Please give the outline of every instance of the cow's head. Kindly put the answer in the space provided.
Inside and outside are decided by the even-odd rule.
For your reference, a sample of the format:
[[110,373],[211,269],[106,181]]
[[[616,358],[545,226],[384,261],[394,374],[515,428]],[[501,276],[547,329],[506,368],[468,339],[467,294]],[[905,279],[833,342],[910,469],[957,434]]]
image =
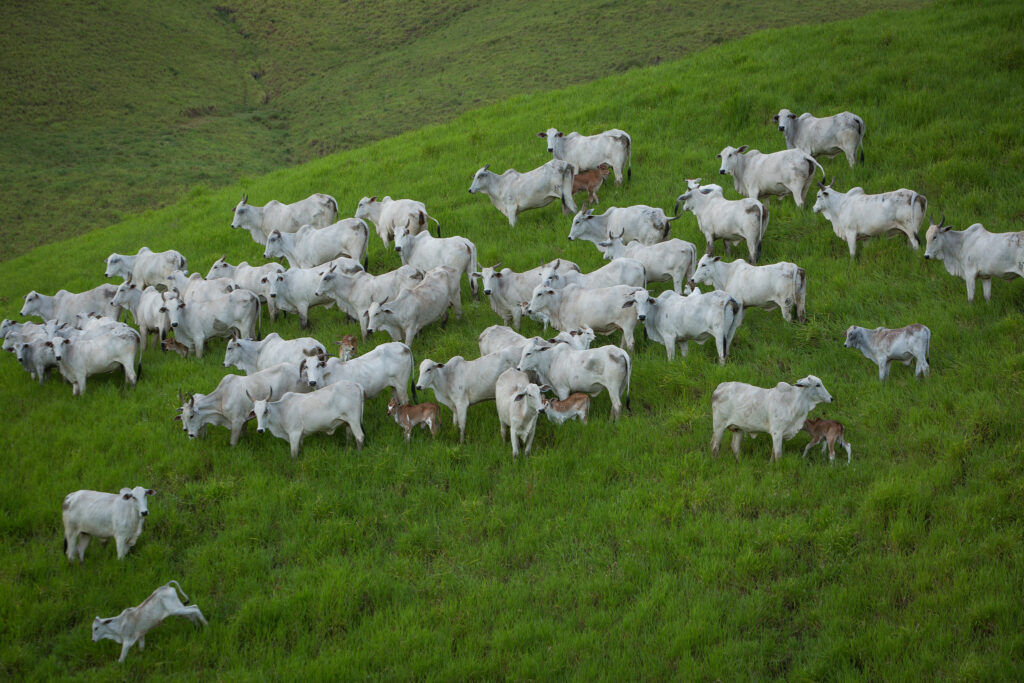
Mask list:
[[489,169],[489,164],[486,164],[474,174],[471,185],[468,191],[470,193],[478,193],[485,190],[487,183],[487,179],[490,174]]
[[773,116],[773,120],[777,125],[780,131],[785,132],[793,123],[797,117],[789,110],[784,108],[779,111],[779,113]]
[[223,367],[228,368],[234,366],[241,368],[239,364],[244,362],[244,358],[242,345],[239,340],[232,338],[227,342],[223,364]]
[[638,320],[642,322],[646,320],[646,318],[651,312],[652,307],[656,304],[656,300],[644,289],[638,289],[630,295],[621,308],[635,308]]
[[373,197],[364,197],[359,201],[354,217],[361,219],[372,218],[378,205],[376,196]]
[[412,236],[405,225],[401,225],[396,227],[394,231],[394,248],[397,253],[401,254]]
[[276,299],[280,289],[285,280],[285,272],[280,272],[267,277],[261,278],[261,283],[268,285],[268,296],[271,298]]
[[[268,406],[272,398],[272,391],[266,400],[253,400],[253,406],[248,416],[248,419],[256,419],[257,423],[257,432],[261,434],[265,432],[267,428],[267,420]],[[247,391],[247,395],[252,401],[252,398]]]
[[44,343],[47,348],[52,350],[54,356],[54,360],[58,362],[62,361],[67,352],[70,348],[72,343],[71,339],[57,336],[52,336]]
[[369,308],[364,314],[367,320],[367,333],[371,334],[376,330],[381,329],[391,321],[393,314],[393,309],[387,305],[387,298],[382,302],[372,302]]
[[113,253],[105,259],[106,269],[104,274],[106,278],[114,277],[117,273],[121,271],[121,268],[124,262],[122,254]]
[[835,197],[834,191],[832,189],[835,181],[835,177],[832,182],[827,185],[818,181],[819,190],[816,197],[816,201],[813,207],[813,212],[822,212],[831,208]]
[[156,494],[155,490],[140,486],[137,486],[130,490],[131,498],[134,502],[137,510],[140,516],[144,517],[148,516],[148,503],[147,498]]
[[120,617],[116,617],[104,619],[98,616],[96,616],[92,625],[92,638],[93,642],[97,642],[103,639],[110,639],[120,643],[122,639],[120,629],[121,621]]
[[223,277],[232,277],[234,273],[235,267],[226,262],[226,258],[223,254],[217,261],[215,261],[207,275],[207,279]]
[[593,210],[589,209],[585,211],[580,211],[574,216],[569,235],[570,241],[583,237],[588,231],[588,224],[594,217]]
[[479,278],[485,295],[491,295],[495,286],[499,286],[499,282],[503,277],[503,271],[497,270],[501,265],[501,261],[492,267],[485,267],[478,272],[474,272],[473,276]]
[[306,356],[300,363],[300,378],[304,378],[308,382],[309,386],[315,388],[319,386],[323,386],[324,376],[327,366],[328,357],[322,354],[318,354],[313,356]]
[[846,331],[844,337],[844,347],[849,348],[856,348],[863,342],[865,329],[857,326],[850,326]]
[[124,306],[130,303],[132,296],[138,292],[138,288],[137,285],[129,280],[127,280],[120,285],[111,301],[112,306]]
[[247,205],[247,194],[244,194],[242,200],[235,206],[231,228],[240,228],[247,227],[254,223],[255,214],[254,207]]
[[440,370],[444,369],[444,364],[435,362],[429,359],[425,359],[420,363],[419,376],[416,386],[416,390],[422,390],[435,386],[435,382]]
[[[542,283],[535,288],[525,313],[531,316],[537,312],[547,310],[558,297],[559,295],[555,289]],[[556,277],[558,273],[554,273],[551,277]]]
[[175,293],[165,292],[163,298],[163,303],[160,307],[159,312],[167,315],[171,328],[178,328],[182,315],[186,306],[185,302]]
[[734,148],[730,146],[725,147],[717,156],[721,161],[720,174],[733,174],[738,160],[744,152],[749,148],[746,144],[738,148]]
[[[553,153],[560,148],[562,139],[564,138],[564,134],[555,128],[549,128],[546,132],[542,132],[537,134],[538,137],[545,138],[547,139],[547,150],[549,153]],[[556,154],[555,158],[560,158],[559,154]]]
[[524,346],[518,363],[516,369],[521,372],[536,371],[540,363],[542,354],[549,349],[554,348],[555,344],[549,342],[537,337],[528,341]]
[[698,283],[712,283],[714,278],[714,273],[722,259],[718,256],[712,256],[704,254],[700,259],[688,284],[693,287]]
[[929,216],[929,226],[926,232],[926,249],[924,255],[924,259],[931,259],[942,260],[944,257],[944,252],[946,241],[945,236],[953,227],[944,224],[944,212],[938,224],[937,224]]
[[280,230],[275,229],[270,234],[267,239],[264,255],[265,258],[271,258],[284,255],[283,246],[284,239]]
[[181,422],[183,431],[192,439],[200,438],[205,432],[205,425],[203,422],[201,412],[196,405],[196,398],[204,398],[203,394],[193,394],[189,393],[185,395],[179,389],[179,399],[182,404],[177,411],[178,413],[174,419]]
[[33,290],[25,296],[23,308],[22,308],[19,314],[23,316],[36,315],[35,311],[41,299],[40,294]]
[[536,384],[530,383],[514,394],[513,402],[525,402],[525,407],[534,410],[542,415],[545,411],[545,405],[544,400],[541,394],[541,388]]
[[804,390],[810,398],[815,404],[821,402],[831,403],[833,398],[824,387],[820,379],[813,375],[810,375],[797,381],[796,386]]

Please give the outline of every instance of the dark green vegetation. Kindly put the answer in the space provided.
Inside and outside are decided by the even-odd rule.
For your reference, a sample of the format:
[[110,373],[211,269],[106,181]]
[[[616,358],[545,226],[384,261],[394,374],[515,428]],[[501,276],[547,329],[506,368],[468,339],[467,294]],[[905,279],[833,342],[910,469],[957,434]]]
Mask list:
[[[669,365],[662,347],[638,340],[630,416],[609,424],[607,397],[595,398],[590,426],[540,424],[533,457],[513,463],[490,404],[471,407],[465,446],[448,423],[434,443],[417,432],[410,448],[385,416],[386,395],[367,403],[368,446],[356,454],[340,435],[311,437],[295,462],[282,441],[249,433],[233,451],[223,428],[191,443],[173,421],[177,390],[210,391],[223,374],[221,341],[200,361],[147,351],[139,387],[123,392],[119,376],[93,378],[81,399],[59,380],[36,386],[9,355],[0,359],[5,418],[0,444],[7,466],[0,490],[0,670],[7,679],[221,677],[341,678],[748,679],[1020,679],[1024,650],[1021,622],[1024,555],[1021,383],[1024,379],[1024,282],[995,282],[992,302],[967,305],[963,283],[897,239],[866,242],[854,263],[822,217],[773,201],[763,261],[793,260],[807,269],[809,321],[787,326],[776,312],[749,311],[725,368],[706,345]],[[259,262],[259,247],[226,225],[243,189],[255,200],[331,192],[349,216],[364,193],[422,198],[446,230],[473,238],[486,265],[499,260],[520,271],[557,255],[599,266],[593,246],[567,242],[569,221],[553,207],[524,214],[513,231],[485,199],[465,192],[478,166],[531,168],[548,158],[534,133],[552,124],[591,132],[617,125],[635,136],[633,184],[602,189],[602,206],[648,203],[670,208],[686,177],[717,178],[716,153],[727,144],[778,150],[782,136],[767,123],[778,109],[857,112],[867,121],[866,166],[849,169],[841,159],[823,161],[840,188],[917,189],[959,229],[978,220],[994,231],[1022,230],[1024,163],[1023,7],[1007,3],[943,3],[920,12],[882,14],[832,25],[765,32],[674,62],[550,94],[519,97],[436,126],[253,180],[220,192],[195,191],[183,203],[11,260],[0,283],[0,315],[13,316],[28,290],[83,289],[102,281],[102,259],[112,251],[177,247],[201,273],[220,255]],[[711,391],[723,380],[769,385],[819,375],[837,402],[814,412],[845,421],[854,450],[852,467],[799,458],[806,436],[787,443],[781,463],[769,464],[769,440],[745,441],[740,460],[709,457]],[[60,500],[75,488],[111,490],[140,483],[159,490],[135,552],[117,563],[111,545],[90,547],[85,567],[69,567],[61,554]],[[118,666],[116,645],[88,640],[92,617],[113,615],[174,577],[211,620],[204,633],[170,620]],[[917,381],[903,365],[882,385],[875,366],[840,342],[848,324],[899,326],[912,322],[932,328],[931,378]],[[476,333],[496,321],[486,302],[468,304],[465,320],[427,329],[415,342],[416,359],[476,355]],[[313,334],[326,343],[353,329],[334,311],[315,309]],[[369,269],[379,273],[399,262],[373,242]],[[703,246],[691,215],[676,221],[674,232]],[[272,329],[298,336],[292,317]]]
[[575,2],[552,10],[549,3],[519,0],[491,3],[356,0],[352,2],[245,2],[234,0],[58,2],[44,1],[0,3],[2,67],[0,72],[0,183],[5,195],[0,207],[1,261],[41,244],[64,239],[176,201],[193,187],[217,188],[276,169],[453,118],[458,113],[515,95],[566,86],[679,56],[759,29],[857,16],[873,9],[907,5],[889,0],[848,0],[836,6],[805,0],[782,4],[757,0],[719,4],[712,13],[700,2]]

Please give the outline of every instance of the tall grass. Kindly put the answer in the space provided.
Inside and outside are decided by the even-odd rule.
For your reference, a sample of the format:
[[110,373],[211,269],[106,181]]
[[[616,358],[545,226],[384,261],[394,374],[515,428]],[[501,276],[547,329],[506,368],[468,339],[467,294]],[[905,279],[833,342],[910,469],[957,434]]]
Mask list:
[[[217,341],[202,361],[147,351],[139,386],[125,391],[118,376],[92,378],[79,399],[59,380],[35,386],[9,356],[0,365],[6,419],[0,440],[9,467],[0,487],[0,535],[7,555],[0,567],[0,670],[9,678],[278,678],[811,679],[1012,679],[1021,677],[1022,502],[1024,494],[1019,406],[1024,372],[1022,282],[995,282],[992,302],[967,305],[963,284],[898,240],[869,240],[852,262],[822,217],[773,201],[763,261],[792,260],[807,269],[809,321],[787,326],[776,312],[749,311],[724,368],[706,345],[669,364],[661,346],[638,339],[632,384],[632,413],[611,424],[607,396],[594,399],[591,424],[539,425],[534,455],[513,463],[490,404],[470,407],[465,446],[447,423],[435,442],[418,433],[409,447],[385,414],[386,394],[366,403],[367,448],[358,453],[340,436],[314,435],[293,462],[284,442],[251,432],[232,450],[223,428],[190,442],[173,421],[177,390],[210,391],[224,373]],[[841,158],[824,163],[842,189],[861,184],[868,192],[913,187],[958,228],[979,220],[992,230],[1022,230],[1022,8],[1010,1],[985,4],[946,2],[918,12],[881,14],[831,25],[765,31],[684,59],[549,94],[516,97],[436,126],[241,183],[224,191],[195,190],[184,202],[9,261],[0,284],[0,313],[12,316],[28,290],[82,289],[101,282],[101,259],[114,250],[178,248],[201,273],[220,255],[259,262],[259,248],[228,225],[231,209],[244,190],[252,201],[330,191],[349,216],[363,194],[422,198],[446,230],[473,238],[486,265],[500,259],[518,271],[559,255],[592,269],[601,263],[591,245],[567,242],[569,222],[554,206],[524,214],[515,230],[482,198],[465,192],[478,166],[532,168],[547,159],[536,132],[552,125],[589,132],[620,126],[634,137],[633,181],[601,189],[602,206],[647,203],[669,208],[689,176],[713,180],[724,145],[779,149],[783,140],[769,119],[781,107],[822,113],[850,109],[867,121],[866,165],[849,169]],[[844,421],[855,453],[850,467],[799,458],[806,436],[787,443],[782,461],[771,465],[768,439],[745,440],[740,460],[710,457],[710,392],[723,380],[769,385],[819,375],[837,402],[814,412]],[[158,489],[145,530],[131,556],[118,563],[110,547],[91,547],[84,567],[69,567],[61,554],[60,501],[67,492],[138,484]],[[204,633],[169,620],[120,666],[113,645],[87,639],[92,617],[113,615],[175,577],[211,620]],[[872,363],[840,344],[848,324],[898,326],[912,322],[932,328],[931,378],[918,381],[901,365],[883,385]],[[475,357],[476,334],[496,318],[484,301],[468,303],[464,320],[426,329],[413,345],[416,358]],[[356,328],[335,311],[314,310],[312,333],[325,343]],[[397,266],[397,256],[372,243],[369,268],[376,273]],[[675,222],[674,233],[704,246],[691,216]],[[271,326],[285,336],[300,335],[295,317]]]

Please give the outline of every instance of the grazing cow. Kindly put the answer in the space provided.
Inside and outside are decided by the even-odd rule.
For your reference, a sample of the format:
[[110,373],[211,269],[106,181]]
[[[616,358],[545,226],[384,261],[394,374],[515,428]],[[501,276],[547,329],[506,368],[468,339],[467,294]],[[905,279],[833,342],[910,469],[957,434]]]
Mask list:
[[619,232],[624,243],[638,241],[648,246],[669,239],[672,221],[679,219],[679,214],[669,218],[662,209],[643,205],[634,205],[627,207],[609,207],[603,214],[595,215],[592,210],[580,211],[574,216],[569,235],[569,241],[578,239],[592,242],[596,244],[607,239],[612,234]]
[[[102,639],[110,639],[122,645],[121,651],[118,661],[123,662],[130,647],[138,642],[140,650],[145,648],[145,635],[169,616],[182,616],[187,618],[196,626],[206,626],[207,622],[197,605],[185,606],[189,599],[177,582],[173,580],[158,588],[138,606],[126,608],[116,617],[104,619],[97,616],[92,625],[92,639],[95,643]],[[179,591],[184,603],[178,596]],[[177,593],[172,585],[177,587]]]
[[139,486],[133,488],[123,488],[117,494],[86,490],[79,490],[66,495],[62,505],[62,516],[65,536],[64,549],[70,563],[76,558],[83,564],[85,551],[93,537],[104,540],[114,537],[118,559],[123,559],[135,544],[142,530],[144,518],[148,515],[147,497],[155,494],[154,490]]
[[[478,345],[482,356],[512,347],[521,348],[530,340],[508,327],[499,325],[492,325],[478,335]],[[595,339],[595,335],[592,329],[587,326],[579,329],[561,332],[549,341],[553,343],[563,342],[577,349],[587,349]]]
[[621,413],[623,392],[625,392],[627,409],[629,405],[629,385],[631,373],[631,360],[628,353],[610,345],[594,349],[576,350],[565,344],[556,344],[533,338],[523,349],[517,369],[523,372],[536,372],[541,382],[551,387],[559,400],[566,400],[573,392],[585,392],[595,397],[602,389],[607,389],[611,403],[611,418],[616,421]]
[[249,231],[254,241],[264,246],[271,232],[278,230],[282,232],[295,232],[307,224],[317,228],[325,227],[337,221],[338,205],[334,198],[325,194],[314,194],[307,198],[291,204],[285,204],[272,200],[262,207],[247,204],[247,195],[243,196],[242,200],[235,208],[231,228],[243,228]]
[[345,334],[342,338],[343,339],[333,342],[339,346],[338,357],[341,361],[348,361],[357,356],[357,341],[355,336],[350,334]]
[[441,237],[440,222],[428,214],[424,203],[409,199],[394,200],[388,195],[379,200],[375,197],[364,197],[359,201],[355,214],[355,218],[372,220],[377,232],[386,248],[394,238],[395,228],[404,227],[412,234],[417,234],[429,228],[428,220],[436,223],[436,236]]
[[804,269],[788,262],[783,262],[762,266],[754,266],[742,261],[724,262],[720,257],[706,255],[701,257],[691,283],[709,283],[716,289],[723,290],[740,302],[744,308],[757,307],[769,310],[779,307],[784,318],[788,323],[793,321],[792,310],[795,306],[797,319],[801,322],[806,321],[806,275]]
[[832,402],[832,397],[817,377],[810,375],[791,385],[782,381],[773,388],[763,388],[739,382],[726,382],[719,384],[712,396],[713,424],[712,455],[717,457],[724,433],[727,429],[732,431],[732,449],[737,460],[743,435],[764,432],[770,434],[772,440],[773,460],[781,459],[783,441],[793,438],[802,428],[809,412],[820,402]]
[[64,323],[74,324],[78,313],[92,313],[117,319],[120,314],[120,308],[111,303],[117,291],[117,286],[110,284],[104,284],[81,293],[73,293],[62,289],[52,296],[44,295],[34,291],[25,296],[24,305],[20,312],[22,316],[37,316],[45,320],[54,320]]
[[356,218],[343,220],[323,228],[315,228],[309,225],[304,226],[294,233],[282,232],[278,230],[272,231],[268,237],[264,254],[265,258],[285,257],[292,268],[312,268],[342,256],[350,258],[358,262],[362,260],[366,268],[366,254],[368,239],[368,228],[363,220]]
[[909,365],[916,359],[915,376],[928,376],[929,372],[928,356],[931,332],[929,328],[920,324],[912,324],[902,328],[892,329],[881,327],[871,330],[857,326],[850,326],[845,333],[844,347],[859,349],[865,357],[879,365],[879,377],[882,381],[888,378],[890,365],[893,360]]
[[832,186],[819,183],[819,189],[813,211],[819,212],[832,223],[833,230],[837,237],[847,242],[851,259],[855,257],[857,240],[863,240],[873,236],[905,234],[908,239],[910,248],[916,250],[919,245],[917,234],[926,211],[927,198],[911,190],[904,189],[878,194],[865,194],[861,187],[855,187],[844,193],[834,190]]
[[673,359],[676,345],[681,344],[681,355],[686,358],[689,340],[702,344],[709,339],[714,339],[720,365],[724,365],[732,345],[732,340],[742,320],[742,307],[736,299],[722,291],[714,291],[704,294],[695,289],[685,297],[670,291],[663,292],[657,299],[650,296],[645,289],[634,292],[633,300],[625,305],[635,304],[638,320],[644,323],[648,337],[666,347],[668,361]]
[[453,423],[458,427],[460,435],[460,443],[464,442],[468,406],[495,398],[495,384],[499,375],[507,369],[514,367],[519,357],[518,349],[505,349],[468,362],[461,356],[455,356],[445,363],[437,363],[427,358],[421,362],[416,388],[421,391],[431,387],[438,402],[453,411]]
[[404,226],[397,226],[394,236],[395,249],[399,254],[403,265],[412,266],[426,272],[436,267],[446,266],[458,273],[465,273],[474,297],[478,297],[478,285],[473,276],[478,267],[476,246],[469,240],[460,236],[444,238],[435,238],[426,231],[414,235],[408,232]]
[[[136,360],[140,353],[141,336],[137,331],[123,323],[115,323],[116,327],[70,338],[61,338],[52,342],[52,347],[56,363],[62,375],[72,386],[74,396],[85,393],[87,376],[115,371],[119,366],[123,369],[126,382],[133,387],[137,380]],[[141,372],[141,358],[138,371]]]
[[438,320],[442,320],[442,326],[447,323],[448,307],[454,307],[457,315],[461,319],[461,302],[459,288],[459,274],[450,268],[439,267],[425,273],[421,282],[411,288],[402,290],[394,300],[371,303],[365,315],[367,322],[367,333],[371,334],[376,330],[386,331],[394,341],[402,340],[410,347],[415,336],[426,326]]
[[545,264],[521,273],[517,273],[508,268],[498,270],[502,263],[497,264],[493,267],[482,268],[479,272],[475,272],[473,276],[481,280],[484,294],[489,297],[492,310],[507,324],[511,323],[518,331],[523,311],[522,304],[529,301],[536,286],[541,283],[542,274],[546,266],[551,265],[557,270],[570,270],[579,271],[579,266],[568,260],[560,259],[550,264]]
[[723,239],[726,255],[730,254],[730,247],[746,239],[750,263],[755,264],[759,261],[764,236],[769,220],[768,208],[755,199],[728,200],[724,198],[722,187],[716,184],[700,186],[700,178],[687,180],[689,190],[677,198],[675,210],[678,214],[680,201],[684,211],[691,211],[696,217],[699,228],[706,240],[706,255],[713,254],[715,239]]
[[141,350],[145,351],[148,338],[154,332],[158,334],[158,341],[165,339],[170,329],[170,322],[166,312],[161,312],[168,293],[158,291],[154,286],[148,286],[144,289],[135,283],[126,281],[120,285],[112,301],[113,305],[125,308],[130,311],[136,324],[139,329],[141,341]]
[[174,292],[184,301],[188,303],[203,303],[217,299],[228,293],[238,288],[232,279],[226,278],[205,279],[198,273],[194,273],[187,277],[182,271],[174,271],[166,277],[170,284],[169,289]]
[[544,398],[545,414],[550,421],[560,425],[572,419],[579,419],[583,424],[587,424],[590,402],[590,397],[584,393],[578,392],[569,395],[566,399],[561,401]]
[[720,173],[733,175],[735,190],[744,196],[757,200],[769,196],[784,196],[791,193],[797,207],[802,208],[807,191],[815,175],[815,169],[821,170],[823,181],[825,176],[824,170],[813,157],[800,150],[786,150],[763,155],[759,150],[747,150],[747,144],[737,149],[727,145],[717,156],[721,159]]
[[526,373],[517,370],[513,367],[509,367],[498,376],[495,385],[495,398],[500,427],[500,435],[504,443],[507,428],[509,432],[514,460],[519,456],[519,443],[523,442],[525,455],[529,455],[532,447],[538,415],[545,412],[545,404],[541,392],[549,388],[532,383]]
[[825,452],[827,446],[829,459],[834,465],[835,457],[835,444],[837,443],[845,448],[848,456],[848,464],[850,463],[852,455],[851,445],[844,438],[845,428],[840,422],[831,420],[817,419],[806,419],[802,428],[812,436],[812,440],[808,443],[803,452],[803,457],[806,457],[808,450],[816,444],[821,443],[822,454]]
[[926,245],[925,258],[941,260],[950,274],[965,279],[968,302],[973,302],[976,280],[981,278],[985,302],[990,300],[992,278],[996,277],[1008,280],[1017,277],[1024,277],[1024,232],[990,233],[979,222],[962,231],[955,231],[944,224],[944,214],[938,225],[931,221],[926,234]]
[[413,370],[413,357],[410,348],[401,342],[391,342],[382,344],[362,356],[347,361],[325,356],[304,358],[299,371],[312,391],[343,380],[356,383],[363,387],[363,393],[366,399],[373,399],[389,386],[392,390],[392,396],[404,405],[409,403],[408,387]]
[[646,283],[666,281],[672,281],[674,291],[678,294],[683,292],[683,288],[691,278],[697,261],[695,244],[675,238],[651,245],[647,245],[637,242],[624,243],[621,234],[598,243],[597,246],[607,260],[634,259],[643,265]]
[[556,199],[561,201],[564,213],[574,213],[578,210],[572,196],[573,168],[564,161],[552,160],[542,166],[522,174],[514,169],[509,169],[500,175],[490,172],[488,164],[476,171],[468,193],[483,193],[489,197],[493,206],[506,216],[511,227],[515,226],[519,215],[522,211],[544,207]]
[[401,405],[396,398],[392,398],[387,407],[387,415],[392,416],[397,424],[403,428],[406,442],[410,442],[412,429],[417,425],[430,430],[432,437],[436,437],[439,430],[440,418],[440,410],[438,404],[427,402],[415,405]]
[[247,290],[234,290],[210,301],[187,303],[179,298],[165,300],[161,311],[167,314],[176,339],[185,344],[199,359],[203,356],[206,340],[215,337],[226,337],[239,336],[250,339],[259,339],[259,330],[261,309],[258,296]]
[[363,273],[362,267],[356,262],[345,257],[340,257],[329,263],[313,268],[293,268],[271,277],[269,285],[270,299],[279,310],[299,314],[301,328],[306,329],[309,325],[309,311],[311,307],[322,305],[329,308],[336,303],[326,292],[320,292],[320,284],[323,274],[330,271],[349,274]]
[[258,433],[269,430],[274,437],[289,441],[290,454],[293,459],[298,455],[304,437],[315,432],[326,432],[329,436],[344,423],[356,440],[357,450],[361,450],[365,440],[362,424],[364,401],[363,391],[361,385],[348,381],[340,381],[308,394],[286,393],[276,401],[272,399],[254,401],[252,416],[256,418]]
[[125,255],[114,253],[105,260],[106,266],[105,277],[121,277],[126,281],[130,280],[141,288],[148,286],[167,286],[167,276],[176,269],[187,273],[187,260],[182,254],[174,250],[159,252],[153,252],[147,247],[142,247],[136,255]]
[[273,332],[261,341],[242,339],[232,339],[228,341],[223,364],[225,368],[234,366],[249,375],[282,363],[299,363],[308,356],[314,356],[326,353],[325,347],[315,339],[311,337],[292,339],[283,339],[277,332]]
[[180,420],[183,429],[191,439],[203,437],[207,425],[223,426],[231,431],[230,446],[235,446],[245,431],[246,422],[250,419],[254,400],[268,398],[272,395],[282,395],[287,392],[304,393],[313,390],[302,375],[299,364],[286,362],[248,375],[225,375],[210,394],[190,394],[183,396],[179,390],[179,399],[183,402],[174,420]]
[[603,163],[597,168],[582,172],[574,175],[572,191],[574,195],[581,191],[585,191],[589,194],[583,204],[583,209],[586,210],[590,205],[599,203],[599,199],[596,192],[600,187],[612,168],[608,165]]
[[[411,266],[402,266],[395,270],[377,276],[361,271],[354,271],[345,272],[341,269],[333,267],[324,271],[316,287],[315,296],[333,302],[340,309],[359,322],[362,340],[367,338],[368,310],[373,302],[379,303],[397,298],[401,291],[412,288],[423,280],[423,272]],[[454,285],[458,288],[458,279]]]
[[596,135],[584,136],[576,132],[566,135],[554,128],[550,128],[546,132],[538,133],[538,137],[546,138],[548,151],[557,160],[564,160],[572,166],[575,173],[597,168],[603,164],[610,164],[614,172],[616,185],[621,185],[624,169],[631,179],[631,136],[622,130],[612,129]]
[[269,297],[270,287],[270,279],[276,274],[285,272],[285,268],[281,264],[275,263],[269,263],[259,266],[251,266],[244,261],[235,266],[226,262],[225,257],[221,256],[213,265],[207,275],[207,279],[224,278],[232,280],[238,288],[246,289],[257,294],[263,302],[268,303],[268,311],[272,319],[276,319],[276,308]]
[[798,117],[787,109],[782,109],[773,118],[780,131],[784,133],[787,149],[798,149],[812,156],[825,155],[832,159],[839,153],[845,153],[850,167],[855,165],[857,148],[861,147],[860,161],[864,161],[862,142],[865,131],[865,124],[860,117],[849,112],[843,112],[833,116],[818,118],[807,112]]
[[646,287],[646,272],[643,263],[635,259],[623,257],[615,260],[596,270],[589,273],[581,273],[577,270],[567,270],[561,268],[558,260],[544,267],[541,273],[541,282],[539,287],[561,288],[569,284],[575,284],[588,289],[626,285],[636,287]]
[[633,333],[638,321],[635,309],[631,303],[634,293],[642,288],[625,285],[588,289],[573,283],[561,289],[539,286],[529,304],[529,310],[542,312],[548,316],[553,327],[563,332],[588,326],[597,334],[612,334],[617,328],[623,332],[620,346],[628,351],[632,351],[634,344]]

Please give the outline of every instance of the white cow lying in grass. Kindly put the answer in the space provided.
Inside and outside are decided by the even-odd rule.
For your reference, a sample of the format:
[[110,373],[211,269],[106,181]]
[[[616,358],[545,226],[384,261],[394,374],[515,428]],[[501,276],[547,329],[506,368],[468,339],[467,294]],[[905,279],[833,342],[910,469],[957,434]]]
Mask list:
[[[172,580],[154,591],[149,597],[138,606],[126,608],[118,617],[103,619],[97,616],[92,625],[92,639],[95,643],[102,639],[110,639],[123,645],[118,661],[123,662],[130,647],[138,642],[140,651],[145,648],[145,637],[148,631],[158,625],[169,616],[184,616],[197,626],[208,624],[197,605],[185,606],[189,599],[183,591],[177,581]],[[178,596],[179,591],[184,603]]]

